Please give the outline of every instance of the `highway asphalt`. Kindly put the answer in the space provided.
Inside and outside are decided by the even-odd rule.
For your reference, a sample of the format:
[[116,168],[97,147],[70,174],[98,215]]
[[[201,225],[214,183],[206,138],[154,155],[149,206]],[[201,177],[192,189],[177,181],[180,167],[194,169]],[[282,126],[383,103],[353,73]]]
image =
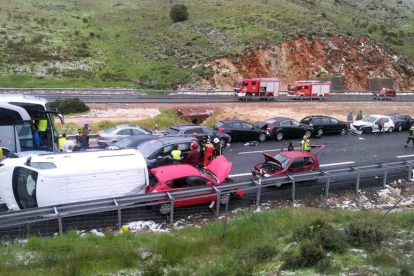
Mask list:
[[[323,169],[334,169],[352,166],[370,165],[373,164],[414,159],[414,149],[412,143],[408,148],[404,148],[405,142],[408,136],[408,132],[404,131],[399,133],[369,134],[358,135],[348,134],[343,136],[339,135],[328,135],[321,138],[310,138],[312,144],[326,144],[326,147],[318,155],[318,159]],[[261,152],[265,152],[272,155],[283,149],[287,150],[289,141],[294,141],[296,147],[300,147],[300,139],[293,139],[279,142],[273,141],[267,141],[256,146],[245,146],[245,142],[233,143],[224,150],[224,154],[233,164],[232,170],[230,176],[234,181],[244,181],[252,178],[250,173],[254,165],[263,162],[264,158]]]

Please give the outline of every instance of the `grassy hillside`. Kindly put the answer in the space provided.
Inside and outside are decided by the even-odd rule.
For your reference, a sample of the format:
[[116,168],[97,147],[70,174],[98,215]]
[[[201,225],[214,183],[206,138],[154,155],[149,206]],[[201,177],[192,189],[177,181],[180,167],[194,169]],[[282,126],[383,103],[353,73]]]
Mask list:
[[0,87],[135,87],[165,89],[211,74],[207,69],[192,69],[197,63],[222,56],[236,54],[242,50],[299,36],[332,36],[337,34],[366,35],[385,42],[398,51],[414,60],[414,0],[301,0],[285,1],[263,0],[183,0],[170,2],[187,4],[190,16],[187,22],[173,24],[169,18],[170,0],[108,0],[102,1],[84,0],[80,1],[66,0],[0,0]]

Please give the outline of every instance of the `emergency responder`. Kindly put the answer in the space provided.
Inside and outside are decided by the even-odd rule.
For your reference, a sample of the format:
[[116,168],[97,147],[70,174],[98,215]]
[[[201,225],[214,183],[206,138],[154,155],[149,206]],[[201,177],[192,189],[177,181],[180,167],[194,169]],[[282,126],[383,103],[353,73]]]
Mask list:
[[38,121],[38,132],[40,139],[40,146],[47,146],[47,132],[48,122],[47,118],[43,118]]
[[294,145],[293,141],[291,141],[288,146],[288,151],[294,151]]
[[194,166],[195,167],[199,167],[201,162],[200,154],[197,148],[198,148],[198,144],[195,140],[191,145],[191,149],[187,159],[187,163]]
[[65,143],[67,139],[66,140],[66,135],[67,134],[63,133],[61,138],[59,140],[59,146],[60,152],[63,152],[64,146]]
[[34,135],[34,140],[35,148],[39,148],[41,145],[41,139],[39,135],[39,130],[36,126],[35,128]]
[[302,150],[310,152],[311,146],[310,141],[306,135],[304,135],[302,140],[301,143],[301,148]]
[[409,130],[409,135],[407,140],[405,144],[405,148],[407,148],[411,140],[413,143],[413,148],[414,146],[414,123]]
[[[0,161],[3,157],[3,150],[1,146],[0,149]],[[0,143],[1,145],[1,140]]]
[[204,167],[206,167],[210,164],[213,159],[214,155],[214,145],[212,144],[210,139],[208,137],[207,142],[204,147],[204,156],[203,163]]
[[214,145],[214,158],[218,157],[219,156],[223,155],[223,147],[221,143],[220,142],[219,138],[215,138],[213,141]]
[[174,149],[171,153],[172,158],[173,160],[173,164],[180,164],[181,162],[181,150],[180,152],[179,147],[180,146],[176,145],[175,144]]
[[201,139],[200,143],[199,141],[200,147],[200,156],[201,160],[204,160],[205,146],[207,144],[208,136],[206,135],[204,135]]

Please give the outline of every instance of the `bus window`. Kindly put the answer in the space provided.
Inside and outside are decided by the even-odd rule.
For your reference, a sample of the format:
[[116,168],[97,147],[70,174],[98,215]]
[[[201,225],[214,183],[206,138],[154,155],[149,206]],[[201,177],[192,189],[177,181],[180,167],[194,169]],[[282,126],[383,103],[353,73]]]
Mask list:
[[0,108],[0,125],[13,125],[14,121],[18,121],[22,120],[22,119],[19,113],[16,111],[11,110],[3,108]]
[[34,171],[21,167],[15,167],[13,174],[13,178],[12,182],[13,186],[13,192],[17,203],[21,209],[32,208],[38,207],[37,203],[36,194],[36,188],[38,176],[38,173]]
[[30,121],[24,121],[20,122],[16,122],[16,129],[21,149],[21,151],[28,151],[35,150],[34,143],[32,128],[32,125]]

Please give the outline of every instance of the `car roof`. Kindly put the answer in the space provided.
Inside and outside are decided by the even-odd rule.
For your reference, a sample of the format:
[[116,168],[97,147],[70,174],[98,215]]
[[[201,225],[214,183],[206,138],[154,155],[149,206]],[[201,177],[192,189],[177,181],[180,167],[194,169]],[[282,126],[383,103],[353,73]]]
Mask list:
[[248,122],[241,120],[235,119],[233,120],[221,120],[220,122],[226,123],[230,123],[243,122],[248,123]]
[[288,151],[278,152],[281,154],[287,157],[294,159],[294,158],[303,157],[307,157],[311,156],[315,157],[313,153],[307,151],[299,150],[296,150],[292,151]]
[[119,124],[121,125],[116,125],[116,128],[131,128],[129,127],[136,128],[140,128],[141,130],[141,127],[137,125],[133,124]]
[[[156,140],[165,144],[176,142],[190,142],[198,139],[192,137],[174,136],[166,136],[164,137],[160,137],[156,139]],[[151,138],[148,142],[152,140]]]
[[128,139],[132,141],[138,141],[152,139],[157,139],[160,137],[150,134],[144,134],[140,135],[132,135],[122,139]]
[[183,125],[173,126],[169,128],[171,129],[175,129],[182,130],[196,127],[203,128],[208,128],[208,127],[200,125],[192,124],[193,125],[188,124],[190,125]]
[[410,116],[408,114],[398,113],[387,113],[389,114],[385,114],[385,116],[397,116],[395,115],[402,116]]
[[180,164],[176,165],[170,165],[158,167],[151,170],[152,173],[156,176],[158,180],[163,181],[168,181],[172,179],[180,178],[190,176],[199,176],[200,174],[199,170],[194,167],[194,166],[187,164]]
[[283,120],[293,120],[297,121],[296,120],[291,118],[285,117],[276,117],[267,119],[268,120],[285,121]]

